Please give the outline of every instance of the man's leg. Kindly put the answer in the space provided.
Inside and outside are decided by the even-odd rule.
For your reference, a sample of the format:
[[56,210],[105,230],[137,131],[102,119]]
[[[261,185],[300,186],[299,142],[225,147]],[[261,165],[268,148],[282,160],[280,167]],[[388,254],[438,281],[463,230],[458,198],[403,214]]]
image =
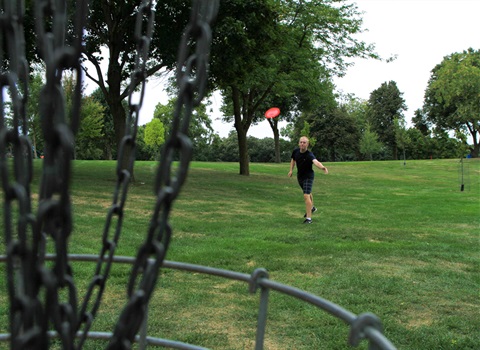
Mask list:
[[310,193],[310,196],[312,204],[312,214],[317,211],[317,209],[314,204],[313,197],[313,193]]
[[313,178],[309,178],[304,181],[303,186],[304,199],[306,208],[306,213],[305,217],[310,220],[312,216],[313,198],[312,192],[313,184]]
[[308,219],[312,217],[312,208],[313,204],[312,202],[312,198],[311,194],[304,194],[304,198],[306,209],[306,218]]

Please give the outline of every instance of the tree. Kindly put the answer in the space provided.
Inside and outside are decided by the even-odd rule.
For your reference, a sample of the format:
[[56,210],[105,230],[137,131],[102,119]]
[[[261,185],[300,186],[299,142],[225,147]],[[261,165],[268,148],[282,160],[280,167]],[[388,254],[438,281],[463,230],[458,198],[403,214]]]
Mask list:
[[354,119],[358,129],[361,132],[365,131],[366,127],[368,123],[367,115],[368,107],[368,102],[351,94],[341,95],[340,96],[339,108],[346,112],[348,115]]
[[431,140],[431,145],[432,157],[442,159],[449,158],[453,158],[464,157],[464,147],[462,147],[462,141],[450,137],[447,131],[437,128],[434,133],[434,136]]
[[432,155],[431,150],[431,136],[423,134],[421,130],[416,127],[406,129],[407,138],[411,141],[406,145],[406,151],[411,159],[427,159]]
[[[318,86],[317,82],[322,78],[320,72],[326,73],[327,78],[332,74],[340,74],[346,66],[344,59],[350,57],[371,55],[372,48],[352,37],[360,31],[361,21],[358,17],[357,8],[353,5],[338,5],[338,1],[325,1],[315,0],[302,2],[257,0],[246,1],[240,0],[225,0],[222,5],[214,32],[211,69],[213,82],[221,91],[224,98],[224,111],[226,121],[233,121],[238,138],[241,175],[249,175],[249,164],[247,134],[250,126],[263,118],[263,114],[268,102],[274,101],[277,94],[281,102],[287,101],[289,105],[285,112],[296,107],[291,101],[299,98],[301,89],[309,91],[310,86]],[[275,135],[276,120],[271,125]],[[310,75],[309,79],[301,79],[303,71],[303,78]]]
[[40,114],[40,93],[43,87],[44,82],[43,81],[42,76],[39,71],[35,71],[30,77],[29,90],[29,97],[27,101],[26,111],[28,126],[28,133],[32,141],[32,145],[34,150],[34,158],[37,158],[39,154],[43,148],[44,141],[41,127]]
[[312,148],[316,145],[317,141],[316,137],[313,136],[311,132],[311,128],[310,124],[306,121],[304,119],[303,126],[297,138],[298,139],[300,139],[300,137],[304,136],[308,137],[309,141],[309,147]]
[[[105,107],[99,102],[92,97],[82,97],[82,107],[80,111],[80,126],[75,137],[75,146],[74,150],[76,159],[101,159],[102,150],[100,143],[104,135],[102,131],[105,111]],[[65,108],[67,117],[71,115],[71,110],[73,109],[74,99],[76,93],[77,77],[72,73],[66,73],[62,79],[62,84],[65,101]]]
[[391,151],[394,159],[398,159],[397,152],[397,142],[395,132],[395,119],[404,121],[403,111],[407,109],[402,94],[394,81],[382,83],[381,87],[371,92],[368,102],[368,119],[374,132],[378,135],[380,141],[388,147]]
[[346,159],[353,160],[358,153],[360,134],[357,123],[353,117],[347,113],[344,109],[336,108],[333,112],[316,117],[311,128],[316,131],[314,134],[320,145],[322,152],[314,153],[318,156],[323,154],[322,158],[331,161],[337,161]]
[[413,116],[412,121],[416,129],[417,129],[425,136],[429,135],[430,133],[430,128],[431,126],[423,109],[417,109],[414,113],[414,118]]
[[[94,72],[86,70],[86,76],[98,85],[104,96],[112,115],[117,145],[120,143],[125,133],[127,112],[122,102],[129,96],[130,90],[127,84],[135,66],[135,54],[136,50],[135,27],[136,16],[141,0],[127,1],[114,1],[101,0],[90,2],[89,19],[86,30],[84,56],[93,66]],[[150,46],[149,59],[146,63],[145,79],[157,75],[162,69],[169,70],[175,68],[176,55],[183,30],[188,20],[189,1],[155,1],[155,23],[152,40]],[[104,57],[107,57],[106,72],[102,70]]]
[[[203,149],[212,143],[215,137],[214,131],[211,124],[211,120],[207,112],[208,102],[201,102],[192,112],[188,134],[188,135],[192,142],[193,146],[193,154],[192,158],[197,160],[204,159],[204,154],[202,157]],[[177,98],[170,99],[166,105],[159,103],[156,106],[154,112],[154,117],[163,123],[165,130],[165,138],[167,138],[170,132],[170,127],[172,123]]]
[[[120,1],[99,0],[89,2],[88,22],[85,29],[83,59],[92,65],[88,70],[84,65],[86,77],[96,84],[102,93],[111,113],[117,146],[121,141],[125,133],[128,108],[123,103],[129,95],[129,79],[135,67],[135,58],[137,41],[136,37],[145,33],[134,33],[138,28],[136,24],[137,14],[142,0]],[[164,0],[153,2],[155,18],[148,59],[145,63],[146,68],[145,79],[157,76],[161,72],[174,70],[176,63],[176,58],[181,36],[188,21],[191,1]],[[34,0],[25,0],[26,11],[24,20],[26,37],[26,45],[27,56],[30,64],[40,61],[35,38],[35,25]],[[70,0],[66,2],[67,8],[66,41],[71,40],[76,8],[76,2]],[[144,26],[149,19],[144,13]],[[136,82],[135,89],[142,82]],[[126,160],[129,154],[124,154]]]
[[479,157],[480,146],[479,142],[480,128],[480,50],[473,50],[471,48],[461,53],[455,53],[445,57],[442,62],[433,68],[425,93],[424,107],[428,120],[443,130],[452,130],[458,133],[468,132],[472,138],[473,142],[472,157]]
[[408,135],[406,131],[406,123],[404,120],[400,120],[396,117],[394,121],[395,133],[395,137],[397,145],[403,150],[403,155],[404,165],[406,165],[406,148],[408,141],[409,143],[408,136]]
[[160,154],[160,146],[165,143],[165,128],[160,120],[161,119],[153,118],[150,122],[145,125],[145,129],[143,135],[143,139],[146,145],[154,154],[155,160]]
[[270,92],[274,84],[277,71],[278,63],[274,55],[274,48],[281,46],[277,34],[277,16],[273,2],[262,0],[245,1],[241,0],[225,0],[222,4],[213,33],[211,69],[212,80],[216,87],[221,91],[224,98],[224,104],[222,108],[226,121],[233,121],[237,135],[240,164],[240,174],[249,176],[249,162],[247,138],[248,130],[256,118],[260,118],[263,110],[260,106]]
[[[299,66],[290,72],[279,78],[279,82],[274,85],[269,95],[264,102],[264,111],[271,106],[276,106],[280,108],[281,114],[279,117],[267,120],[273,132],[274,138],[275,158],[277,163],[281,161],[280,137],[280,132],[278,128],[278,124],[281,119],[290,122],[304,115],[317,114],[324,110],[329,109],[336,105],[333,85],[324,69],[318,64],[316,65],[310,61],[300,58],[288,57]],[[287,65],[294,65],[290,60]],[[299,50],[293,50],[295,53]]]
[[367,124],[365,131],[364,131],[360,140],[360,152],[366,156],[371,160],[373,160],[373,155],[381,151],[382,149],[382,143],[378,140],[378,136],[375,132],[371,130],[371,125]]
[[[100,148],[103,150],[103,159],[108,160],[112,160],[116,156],[117,146],[113,121],[113,117],[110,111],[110,109],[101,90],[97,87],[90,96],[94,100],[102,105],[104,109],[102,126],[103,125],[102,131],[103,137],[98,141],[102,144]],[[126,108],[126,101],[123,100],[124,108]]]
[[153,118],[150,122],[146,124],[144,134],[144,140],[146,145],[155,148],[159,155],[159,149],[161,145],[165,142],[165,129],[163,124],[158,118]]
[[82,159],[97,160],[102,158],[103,150],[102,150],[100,141],[104,135],[102,131],[103,129],[103,124],[105,109],[99,102],[90,97],[85,97],[82,101],[82,107],[80,116],[81,120],[80,126],[76,137],[75,148],[75,159]]

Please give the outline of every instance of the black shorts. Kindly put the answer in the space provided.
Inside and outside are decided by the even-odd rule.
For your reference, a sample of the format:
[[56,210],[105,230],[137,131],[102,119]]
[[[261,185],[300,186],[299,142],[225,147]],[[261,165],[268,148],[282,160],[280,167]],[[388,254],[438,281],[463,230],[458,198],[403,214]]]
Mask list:
[[299,184],[302,189],[304,194],[311,194],[314,180],[314,178],[297,178]]

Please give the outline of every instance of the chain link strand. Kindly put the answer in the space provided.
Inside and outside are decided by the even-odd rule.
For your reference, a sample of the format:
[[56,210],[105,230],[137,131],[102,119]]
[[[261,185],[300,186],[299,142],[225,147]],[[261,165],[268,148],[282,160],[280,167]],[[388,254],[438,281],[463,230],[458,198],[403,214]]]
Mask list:
[[[100,306],[102,297],[115,254],[115,251],[119,241],[122,229],[124,207],[128,191],[128,186],[132,178],[134,162],[135,146],[139,112],[143,102],[146,79],[146,67],[154,23],[153,1],[143,0],[140,5],[136,17],[135,35],[136,47],[135,65],[131,77],[129,88],[129,111],[126,132],[119,146],[117,166],[117,182],[114,190],[113,201],[108,211],[102,237],[102,245],[94,275],[90,283],[80,310],[80,320],[79,329],[83,326],[79,342],[78,349],[82,348],[96,314]],[[138,102],[134,103],[134,94],[140,85],[140,97]],[[125,166],[122,160],[128,154],[128,161]],[[90,304],[92,309],[87,310]]]
[[[5,197],[4,204],[4,239],[7,255],[7,286],[10,302],[9,314],[10,320],[11,348],[23,349],[25,344],[35,341],[41,344],[39,329],[39,312],[35,289],[36,274],[35,276],[32,236],[35,219],[31,213],[30,186],[32,178],[32,157],[30,141],[27,136],[26,119],[26,105],[28,97],[28,66],[25,54],[23,20],[25,9],[23,2],[15,0],[3,0],[2,5],[2,10],[0,14],[0,62],[1,66],[0,79],[2,91],[1,96],[0,129],[0,169],[3,189]],[[12,175],[7,162],[7,154],[11,154],[13,158],[13,173]],[[8,89],[11,104],[9,108],[4,95],[6,89]],[[9,124],[6,118],[9,113],[12,117]]]
[[[139,8],[136,19],[135,36],[137,43],[136,61],[129,88],[129,118],[126,133],[119,148],[117,171],[117,184],[114,193],[113,202],[108,212],[102,240],[102,246],[96,269],[95,274],[90,284],[80,312],[81,318],[84,325],[80,345],[84,342],[101,302],[101,299],[112,263],[121,232],[123,216],[123,210],[127,195],[128,185],[131,179],[134,157],[130,157],[126,168],[121,167],[124,154],[134,155],[134,151],[139,111],[143,101],[146,77],[146,63],[148,59],[149,46],[154,22],[154,14],[151,1],[143,1]],[[133,95],[136,88],[141,84],[140,103],[133,104]],[[117,220],[112,239],[109,237],[115,219]],[[146,32],[142,34],[142,26],[146,22]],[[88,312],[87,307],[92,303],[92,308]]]
[[[7,254],[7,279],[10,302],[11,349],[48,349],[47,331],[51,320],[61,338],[65,349],[70,349],[74,333],[71,327],[75,325],[76,294],[71,277],[71,269],[67,261],[67,240],[71,230],[71,215],[68,184],[69,169],[74,129],[66,125],[61,93],[61,77],[65,69],[75,70],[80,78],[81,35],[86,15],[86,6],[79,5],[73,38],[73,46],[65,46],[66,11],[64,2],[36,1],[35,13],[39,52],[45,63],[47,79],[41,94],[40,112],[46,145],[44,168],[37,215],[33,215],[31,210],[30,187],[32,176],[32,148],[27,136],[26,102],[28,97],[28,65],[26,60],[23,21],[25,13],[24,1],[2,1],[1,27],[8,50],[0,54],[2,64],[8,61],[8,70],[2,73],[2,110],[0,124],[0,163],[3,189],[5,193],[5,239]],[[51,236],[55,243],[57,258],[52,270],[44,266],[46,236]],[[3,87],[9,87],[13,116],[11,130],[7,127]],[[81,82],[79,78],[74,100],[74,107],[70,116],[71,126],[78,125]],[[11,184],[6,155],[13,148],[14,180]],[[42,25],[47,18],[51,24],[52,32],[47,31]],[[17,215],[12,210],[12,203],[15,199],[19,201]],[[45,293],[45,303],[41,304],[39,296],[42,289]],[[61,302],[59,297],[62,293],[68,296],[66,302]],[[17,227],[17,237],[13,233],[13,226]],[[13,217],[18,217],[15,225]]]
[[[36,216],[31,212],[30,186],[32,175],[32,147],[27,134],[26,103],[28,96],[28,64],[26,59],[23,26],[25,6],[23,1],[5,0],[1,3],[0,24],[2,30],[0,52],[1,62],[9,61],[8,69],[2,69],[0,77],[2,86],[0,124],[0,168],[3,190],[5,194],[4,208],[8,290],[10,301],[10,329],[12,349],[47,349],[49,345],[48,332],[52,324],[61,341],[63,349],[81,349],[99,306],[121,231],[123,211],[134,162],[134,152],[139,112],[143,102],[146,79],[146,67],[154,22],[153,1],[143,0],[139,6],[135,31],[137,46],[135,65],[130,84],[128,127],[119,148],[119,160],[125,154],[131,155],[125,168],[120,160],[117,167],[117,183],[103,233],[103,242],[95,273],[78,313],[77,293],[68,258],[68,240],[72,231],[72,215],[69,185],[74,138],[79,125],[82,77],[80,62],[82,37],[87,14],[87,1],[77,1],[73,37],[70,45],[66,45],[68,22],[67,2],[63,0],[35,0],[35,25],[39,55],[46,67],[46,82],[41,92],[40,105],[41,124],[45,140],[45,150],[38,208]],[[130,299],[121,316],[109,345],[109,349],[130,348],[141,322],[167,249],[171,231],[168,221],[169,210],[186,177],[192,147],[187,136],[192,109],[199,104],[204,95],[207,76],[207,64],[211,39],[210,24],[218,10],[218,0],[194,1],[189,25],[185,31],[179,54],[178,78],[179,94],[171,135],[160,164],[155,189],[157,201],[146,242],[140,250],[130,280],[128,292]],[[67,116],[61,83],[63,72],[68,69],[76,73],[76,86],[71,114]],[[172,181],[170,175],[174,152],[180,150],[182,161],[176,179]],[[55,257],[52,269],[45,265],[46,244],[49,238],[53,242]],[[3,92],[6,87],[9,91],[12,109],[8,110]],[[13,175],[9,170],[7,156],[12,151],[14,158]],[[187,57],[191,44],[197,40],[196,52]],[[140,100],[135,104],[133,96],[140,85]],[[79,342],[74,344],[76,332],[83,327]],[[6,117],[9,113],[13,115],[10,129]],[[141,281],[134,292],[134,284],[141,274]],[[112,224],[116,216],[117,222],[113,230]],[[112,239],[109,231],[114,231]]]
[[[207,79],[207,71],[211,40],[211,33],[210,24],[218,12],[219,0],[193,1],[189,24],[184,31],[179,50],[177,72],[178,97],[173,119],[171,133],[164,147],[158,169],[154,191],[156,195],[156,203],[149,227],[147,238],[139,250],[131,273],[128,288],[129,301],[123,310],[118,321],[111,340],[108,346],[107,350],[129,349],[137,333],[145,318],[149,301],[156,284],[160,268],[165,258],[172,232],[168,219],[172,204],[178,195],[186,178],[192,152],[191,142],[187,135],[193,107],[198,106],[204,96]],[[176,175],[172,176],[172,166],[175,153],[179,155],[180,159]],[[192,43],[196,46],[193,54],[189,55]]]
[[[69,27],[67,2],[63,0],[36,0],[35,5],[35,24],[38,52],[45,65],[46,82],[40,93],[40,111],[41,125],[45,141],[43,166],[36,226],[34,232],[35,249],[33,254],[39,258],[36,263],[40,279],[37,293],[45,295],[44,316],[41,326],[41,335],[44,339],[51,324],[59,336],[63,349],[74,349],[74,342],[78,320],[77,290],[73,278],[73,273],[68,257],[68,241],[72,231],[72,208],[70,194],[71,161],[74,152],[75,134],[79,126],[82,78],[80,61],[82,50],[82,38],[87,15],[87,0],[76,1],[75,16],[72,35],[67,45],[67,31]],[[76,84],[72,100],[72,107],[68,116],[63,94],[62,81],[63,73],[68,70],[76,73]],[[52,241],[55,257],[52,269],[44,263],[47,240]],[[44,347],[48,348],[49,344],[46,340]]]

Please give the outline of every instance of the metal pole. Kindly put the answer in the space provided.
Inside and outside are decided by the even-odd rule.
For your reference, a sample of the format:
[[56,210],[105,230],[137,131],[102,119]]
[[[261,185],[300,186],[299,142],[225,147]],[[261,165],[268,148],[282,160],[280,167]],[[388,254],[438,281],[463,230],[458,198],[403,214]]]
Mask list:
[[261,290],[259,310],[258,319],[257,329],[256,340],[255,350],[263,350],[266,325],[267,315],[268,303],[269,289],[262,286]]
[[460,189],[463,193],[464,189],[464,170],[463,157],[461,160],[461,189]]

